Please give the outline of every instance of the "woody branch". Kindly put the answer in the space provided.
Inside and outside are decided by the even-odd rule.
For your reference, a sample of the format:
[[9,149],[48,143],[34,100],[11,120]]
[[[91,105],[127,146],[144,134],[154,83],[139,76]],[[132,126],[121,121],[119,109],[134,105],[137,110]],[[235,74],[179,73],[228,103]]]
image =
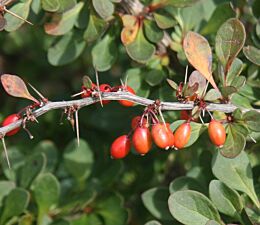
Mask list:
[[[75,109],[79,109],[92,104],[99,102],[98,98],[88,97],[90,98],[84,98],[79,100],[61,101],[52,102],[50,101],[48,102],[42,107],[33,111],[33,116],[38,117],[52,110],[59,109],[65,109],[68,107],[74,107]],[[154,104],[155,100],[153,100],[134,95],[128,92],[118,91],[119,92],[102,93],[102,100],[129,100],[135,103],[140,105],[147,106],[151,104]],[[192,110],[195,106],[193,102],[182,103],[178,102],[161,102],[161,110],[164,111],[187,110]],[[226,113],[231,113],[235,111],[238,107],[232,104],[226,104],[208,103],[205,109],[209,111],[218,111]],[[8,132],[22,125],[22,119],[9,125],[4,127],[0,127],[0,133],[2,137]],[[250,109],[240,108],[242,112],[250,111],[248,110]],[[260,112],[259,108],[254,110]]]

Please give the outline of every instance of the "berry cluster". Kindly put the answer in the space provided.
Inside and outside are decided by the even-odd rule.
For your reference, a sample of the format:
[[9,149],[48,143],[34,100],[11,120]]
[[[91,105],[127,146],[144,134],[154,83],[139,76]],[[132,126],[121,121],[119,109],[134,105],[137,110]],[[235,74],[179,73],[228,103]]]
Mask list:
[[[110,153],[112,158],[117,159],[123,158],[127,156],[130,151],[132,145],[136,152],[142,155],[146,154],[151,150],[152,146],[152,141],[159,148],[168,150],[169,148],[173,148],[177,150],[185,147],[188,143],[190,139],[191,135],[192,128],[190,122],[192,119],[190,118],[183,123],[176,129],[174,133],[172,131],[169,123],[161,122],[158,119],[156,115],[157,109],[155,111],[154,105],[147,107],[142,116],[137,116],[133,118],[131,122],[131,126],[132,130],[128,135],[122,135],[115,139],[110,148]],[[224,126],[219,122],[213,119],[212,119],[208,127],[208,131],[209,137],[212,143],[216,146],[220,148],[224,145],[226,138],[226,132]],[[163,122],[165,120],[162,118]]]

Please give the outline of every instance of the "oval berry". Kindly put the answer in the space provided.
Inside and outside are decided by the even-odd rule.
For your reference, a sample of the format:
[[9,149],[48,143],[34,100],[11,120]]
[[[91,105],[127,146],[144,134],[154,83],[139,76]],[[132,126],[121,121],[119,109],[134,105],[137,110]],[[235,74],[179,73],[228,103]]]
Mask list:
[[175,138],[174,145],[176,149],[180,149],[185,147],[189,141],[191,134],[191,127],[189,122],[186,122],[182,124],[176,129],[174,136]]
[[[134,105],[134,102],[129,101],[125,100],[119,100],[119,103],[124,106],[126,107],[130,107]],[[134,90],[129,86],[125,86],[127,87],[120,86],[120,88],[125,89],[129,92],[135,95],[136,94]]]
[[137,127],[134,132],[132,138],[132,142],[134,147],[137,152],[143,155],[149,152],[152,146],[152,139],[151,134],[148,128],[146,127]]
[[142,123],[141,125],[141,118],[143,117],[139,116],[135,116],[131,121],[131,127],[133,130],[137,128],[139,126],[141,126],[142,127],[147,125],[147,121],[146,118],[143,118]]
[[155,143],[159,148],[168,149],[168,148],[173,146],[174,144],[174,136],[170,129],[169,124],[158,123],[152,126],[152,132],[151,132],[153,140]]
[[[111,90],[111,86],[107,84],[101,84],[100,87],[99,86],[101,92],[110,92]],[[111,101],[109,100],[102,100],[102,102],[103,106],[105,104],[107,104]]]
[[[20,119],[22,118],[17,114],[12,114],[10,115],[4,119],[3,123],[2,121],[2,126],[6,126],[19,120]],[[20,127],[16,128],[6,133],[6,136],[11,136],[17,133],[20,129]]]
[[215,120],[211,120],[210,124],[209,122],[208,132],[211,142],[215,145],[219,147],[222,147],[224,144],[226,140],[226,132],[224,126],[219,122]]
[[126,157],[126,156],[129,152],[131,147],[131,143],[129,137],[127,135],[124,135],[120,136],[116,139],[114,141],[111,146],[110,151],[110,155],[111,153],[112,158],[116,159],[120,159]]

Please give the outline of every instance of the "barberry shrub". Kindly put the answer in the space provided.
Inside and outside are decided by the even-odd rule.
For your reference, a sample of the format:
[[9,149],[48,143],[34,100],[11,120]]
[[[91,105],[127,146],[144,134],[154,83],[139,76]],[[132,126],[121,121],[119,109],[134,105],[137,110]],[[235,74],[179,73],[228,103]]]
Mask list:
[[[0,38],[1,42],[0,61],[2,77],[0,118],[3,122],[0,131],[3,147],[0,171],[0,225],[14,224],[25,225],[90,225],[95,224],[114,225],[135,224],[158,225],[162,224],[211,225],[237,224],[246,225],[260,224],[259,202],[260,188],[260,162],[259,158],[260,124],[259,102],[260,96],[259,68],[260,62],[260,5],[258,0],[247,1],[207,0],[52,0],[22,0],[0,2]],[[39,89],[47,99],[38,93],[40,99],[31,96],[22,80],[9,74],[16,74]],[[20,120],[20,125],[5,132],[6,128]],[[6,148],[10,164],[10,169],[3,152]],[[7,119],[8,115],[16,115],[15,120]],[[74,140],[74,131],[80,138]],[[78,104],[83,102],[87,107]]]

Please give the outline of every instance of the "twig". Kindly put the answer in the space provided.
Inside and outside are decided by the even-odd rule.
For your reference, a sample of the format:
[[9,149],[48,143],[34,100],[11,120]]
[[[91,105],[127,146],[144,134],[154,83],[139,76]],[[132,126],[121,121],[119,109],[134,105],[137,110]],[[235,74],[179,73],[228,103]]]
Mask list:
[[[62,101],[53,102],[49,101],[42,107],[32,112],[32,114],[36,118],[52,110],[59,109],[64,109],[68,107],[76,106],[80,108],[93,104],[99,101],[98,98],[90,97],[78,100]],[[137,96],[128,92],[120,91],[118,92],[114,92],[106,93],[102,92],[102,100],[129,100],[135,103],[140,105],[147,106],[154,103],[154,100],[149,99]],[[193,102],[184,103],[174,102],[161,102],[161,111],[187,110],[191,110],[195,107]],[[231,113],[239,108],[232,104],[224,104],[208,103],[206,110],[211,111],[218,111],[226,113]],[[0,135],[4,136],[8,132],[22,125],[22,119],[7,126],[0,128]],[[248,111],[253,109],[248,109],[240,108],[242,112]],[[260,112],[260,109],[254,109],[259,112]]]

